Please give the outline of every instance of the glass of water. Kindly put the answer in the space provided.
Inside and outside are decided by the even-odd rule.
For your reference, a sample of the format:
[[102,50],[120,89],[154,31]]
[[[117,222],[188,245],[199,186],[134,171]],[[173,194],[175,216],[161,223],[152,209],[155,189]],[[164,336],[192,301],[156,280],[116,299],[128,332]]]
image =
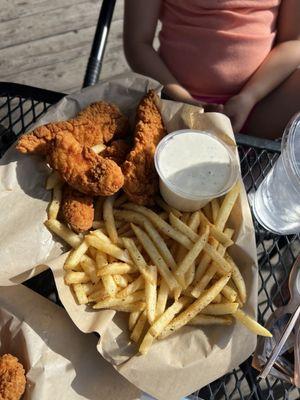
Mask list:
[[253,212],[258,222],[265,228],[273,233],[284,234],[294,234],[300,232],[300,112],[290,121],[286,128],[282,139],[281,154],[273,167],[263,181],[254,195],[253,204]]

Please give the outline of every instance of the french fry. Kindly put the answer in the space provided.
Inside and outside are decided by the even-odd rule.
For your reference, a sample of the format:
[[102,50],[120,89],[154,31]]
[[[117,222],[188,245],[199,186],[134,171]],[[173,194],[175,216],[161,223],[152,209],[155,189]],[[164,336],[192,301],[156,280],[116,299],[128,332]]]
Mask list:
[[125,233],[130,230],[131,230],[130,224],[129,222],[125,222],[118,230],[118,235],[121,236],[126,236],[126,234]]
[[235,285],[238,290],[239,296],[243,304],[246,302],[246,287],[245,282],[241,273],[239,269],[236,265],[232,258],[227,254],[226,254],[225,258],[228,263],[232,266],[232,279]]
[[96,262],[97,268],[98,270],[102,268],[107,265],[108,265],[108,261],[107,256],[106,254],[100,251],[97,251],[96,256]]
[[230,275],[221,278],[185,310],[183,312],[173,319],[160,335],[160,339],[168,336],[175,331],[176,331],[185,325],[199,313],[219,294],[230,278]]
[[89,247],[88,243],[85,241],[83,241],[75,250],[71,251],[65,263],[64,268],[67,269],[73,269],[78,263],[79,265],[80,260],[82,257],[87,251]]
[[141,314],[141,311],[134,311],[136,312],[131,312],[129,318],[128,325],[129,331],[132,331],[136,324]]
[[248,315],[241,310],[239,308],[233,315],[236,319],[244,325],[251,331],[256,334],[261,336],[272,337],[272,335],[267,329],[262,326]]
[[196,316],[188,323],[188,325],[197,326],[219,325],[231,325],[232,323],[232,318],[231,318],[227,316],[221,316],[223,317],[218,316],[202,315],[201,314]]
[[113,211],[113,207],[115,199],[115,195],[108,197],[104,200],[103,207],[103,217],[106,229],[107,232],[110,239],[114,244],[118,243],[118,236],[117,229],[115,223]]
[[169,267],[174,271],[177,269],[177,265],[175,261],[173,256],[167,246],[164,240],[159,233],[150,222],[146,221],[144,223],[144,227],[146,231],[156,246],[161,255],[168,266]]
[[152,265],[149,265],[148,269],[152,276],[152,278],[154,282],[150,283],[149,281],[145,281],[145,292],[146,304],[147,318],[150,325],[154,323],[156,313],[157,293],[157,267]]
[[139,352],[144,355],[146,355],[148,352],[155,339],[149,332],[147,332],[143,339],[143,340],[139,348]]
[[215,225],[217,219],[220,207],[218,201],[218,200],[216,197],[215,199],[212,199],[211,203],[212,217],[212,221]]
[[223,231],[226,223],[238,197],[240,192],[240,184],[241,183],[237,182],[230,191],[226,194],[219,211],[216,221],[216,227],[222,231]]
[[167,220],[168,218],[168,213],[164,211],[164,212],[159,213],[158,216],[163,220]]
[[212,303],[216,303],[217,304],[222,302],[222,296],[223,295],[219,294],[212,300]]
[[201,224],[209,225],[210,229],[210,234],[219,242],[223,244],[223,246],[227,248],[233,244],[233,241],[224,233],[209,221],[206,217],[203,212],[199,211],[200,221],[203,223]]
[[182,216],[182,212],[181,212],[174,208],[170,206],[166,203],[163,201],[161,197],[157,196],[155,199],[156,204],[158,205],[165,211],[166,211],[169,215],[171,211],[175,216],[180,217]]
[[195,232],[189,226],[174,215],[175,214],[170,213],[169,217],[172,227],[178,230],[192,241],[195,242],[199,239],[199,235]]
[[46,183],[46,187],[45,185],[46,190],[50,190],[54,188],[55,186],[63,184],[62,183],[62,181],[59,175],[56,171],[52,171],[52,172],[48,177]]
[[236,291],[228,285],[226,285],[222,290],[222,295],[230,302],[235,302],[237,299],[238,295]]
[[101,153],[104,149],[105,151],[106,146],[102,143],[98,143],[100,144],[97,144],[91,147],[92,150],[97,154]]
[[141,336],[145,326],[147,319],[147,314],[145,310],[140,316],[131,334],[130,339],[133,341],[137,343],[139,340]]
[[201,311],[201,314],[208,315],[223,315],[232,314],[236,312],[240,304],[236,303],[221,303],[219,304],[210,304]]
[[132,239],[127,238],[123,238],[123,240],[124,244],[132,259],[134,263],[137,267],[146,280],[153,283],[152,277],[148,270],[148,268],[145,260]]
[[193,262],[190,266],[186,273],[184,278],[185,282],[185,286],[187,287],[191,285],[194,280],[195,274],[195,262]]
[[[126,297],[139,290],[144,288],[145,286],[145,281],[143,276],[141,274],[139,277],[123,289],[124,290],[119,291],[116,297],[118,298],[122,298]],[[153,278],[153,284],[155,283],[154,279],[154,275]],[[148,272],[151,273],[151,270]]]
[[133,265],[132,265],[125,263],[115,262],[111,262],[113,263],[110,263],[98,270],[97,275],[97,276],[114,275],[119,274],[121,275],[127,273],[133,273],[137,271],[139,269]]
[[[194,286],[198,285],[197,284],[201,279],[204,275],[211,261],[211,257],[207,253],[203,253],[199,263],[196,269],[195,278],[195,282]],[[208,243],[215,249],[217,249],[218,245],[218,243],[216,239],[211,237],[208,239]]]
[[217,265],[217,269],[220,270],[218,271],[224,275],[231,273],[232,269],[231,265],[226,261],[224,257],[220,255],[220,254],[214,247],[207,243],[206,243],[204,247],[204,250],[211,258]]
[[[192,213],[189,219],[188,226],[195,232],[197,232],[200,224],[200,216],[198,211],[197,211],[193,213]],[[174,215],[176,216],[175,213]]]
[[[102,288],[98,288],[100,289],[94,291],[88,295],[88,301],[91,302],[95,302],[102,300],[107,297],[110,296],[108,291],[107,291],[103,285],[102,284]],[[101,283],[103,283],[102,281]]]
[[69,271],[65,274],[64,279],[66,284],[68,285],[81,283],[85,283],[90,282],[90,278],[85,272],[81,272]]
[[119,260],[120,260],[126,263],[132,263],[131,259],[125,251],[121,249],[117,246],[111,243],[105,241],[94,235],[90,234],[85,237],[89,245],[94,247],[104,253],[112,256]]
[[95,285],[90,282],[88,283],[82,283],[81,285],[82,289],[86,295],[88,295],[93,292]]
[[175,229],[165,221],[159,217],[156,213],[151,210],[144,207],[129,203],[124,205],[124,208],[132,210],[137,212],[143,215],[149,219],[157,228],[167,236],[171,238],[180,243],[188,249],[192,247],[191,241],[184,235],[180,232]]
[[156,307],[155,315],[155,319],[157,319],[164,313],[167,303],[169,292],[169,288],[165,281],[162,279],[158,292]]
[[126,288],[128,286],[128,282],[126,278],[125,279],[124,275],[116,274],[112,276],[114,277],[113,278],[116,284],[121,288]]
[[96,303],[93,307],[95,309],[105,309],[110,308],[116,306],[128,304],[135,303],[141,300],[144,300],[145,296],[145,295],[144,291],[139,291],[130,295],[125,298],[108,297]]
[[83,270],[90,278],[90,279],[93,283],[97,283],[99,280],[97,273],[96,264],[94,260],[89,257],[85,255],[84,255],[81,257],[80,264]]
[[48,219],[56,219],[61,205],[62,197],[61,183],[60,183],[53,187],[53,189],[52,200],[49,206],[48,211]]
[[[200,219],[199,212],[197,211],[193,213],[192,213],[189,219],[188,226],[195,232],[197,232],[200,224]],[[196,266],[194,261],[189,268],[185,275],[185,282],[187,288],[194,280],[196,271]]]
[[159,336],[161,332],[165,329],[175,316],[177,314],[182,310],[182,308],[192,302],[192,299],[190,298],[185,297],[181,297],[170,306],[164,312],[154,323],[149,329],[150,334],[155,337]]
[[111,243],[111,241],[109,237],[104,233],[103,229],[100,228],[92,231],[90,231],[90,235],[95,236],[101,240],[106,243]]
[[114,213],[115,219],[125,221],[130,223],[134,223],[138,225],[143,226],[144,222],[145,222],[145,216],[137,212],[129,210],[123,210],[125,209],[119,210],[114,209]]
[[146,233],[136,226],[132,224],[132,228],[142,245],[154,264],[156,265],[160,273],[165,280],[169,287],[171,291],[179,287],[179,285],[171,271],[169,270],[167,265],[149,237]]
[[47,228],[53,232],[71,246],[71,247],[76,248],[81,244],[82,240],[79,235],[78,235],[73,232],[63,224],[57,220],[52,219],[44,222]]
[[182,261],[179,265],[175,273],[176,277],[178,278],[179,282],[183,282],[184,280],[184,275],[188,270],[191,265],[196,259],[199,255],[202,250],[204,249],[208,239],[209,232],[209,228],[207,225],[204,232],[203,233],[194,244],[190,251],[188,252]]
[[127,193],[122,193],[122,195],[115,200],[114,207],[117,208],[123,205],[128,199],[127,195],[125,194]]
[[102,282],[106,292],[110,297],[114,297],[118,291],[118,288],[112,276],[113,275],[105,275],[101,277]]
[[76,284],[73,284],[72,286],[77,300],[78,304],[87,304],[88,302],[88,298],[86,293],[84,289],[82,284],[80,283]]

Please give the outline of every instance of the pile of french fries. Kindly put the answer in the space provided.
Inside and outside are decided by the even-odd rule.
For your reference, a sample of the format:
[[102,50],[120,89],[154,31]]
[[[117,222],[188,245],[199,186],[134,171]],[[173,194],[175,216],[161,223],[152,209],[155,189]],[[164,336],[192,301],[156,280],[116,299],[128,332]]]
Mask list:
[[109,309],[129,314],[128,326],[131,340],[139,344],[139,353],[146,354],[154,341],[166,338],[187,324],[196,327],[210,325],[230,325],[236,319],[258,335],[271,336],[270,332],[241,310],[247,299],[246,286],[242,275],[237,265],[228,253],[228,249],[233,245],[234,230],[226,226],[229,217],[238,198],[240,189],[239,182],[222,200],[214,199],[201,210],[191,213],[183,213],[167,205],[161,198],[156,198],[157,206],[152,210],[129,202],[125,194],[97,199],[93,229],[85,235],[77,235],[57,219],[61,199],[60,182],[50,176],[47,187],[53,190],[53,199],[49,209],[49,218],[45,223],[47,227],[64,240],[73,248],[65,263],[65,283],[71,287],[79,304],[91,304],[94,309]]

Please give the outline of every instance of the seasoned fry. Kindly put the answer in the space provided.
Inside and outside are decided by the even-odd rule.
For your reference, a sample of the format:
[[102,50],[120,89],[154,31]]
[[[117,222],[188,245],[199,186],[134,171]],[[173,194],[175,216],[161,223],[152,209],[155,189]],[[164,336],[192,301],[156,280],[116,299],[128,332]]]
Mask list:
[[156,246],[158,250],[162,256],[167,265],[174,271],[177,269],[177,265],[175,261],[173,256],[167,246],[164,240],[159,233],[150,222],[146,221],[144,223],[144,227],[146,231]]
[[272,337],[272,334],[265,328],[258,323],[248,315],[245,313],[240,309],[238,309],[233,315],[237,320],[247,327],[249,330],[258,335],[269,337]]
[[212,217],[212,221],[215,225],[218,216],[219,210],[220,208],[219,203],[217,198],[213,199],[212,199],[211,203]]
[[118,291],[118,287],[113,278],[112,275],[105,275],[101,277],[102,282],[106,292],[110,297],[114,297]]
[[82,257],[87,251],[89,246],[87,242],[85,241],[83,241],[77,248],[70,253],[65,263],[64,268],[67,269],[73,269],[78,263],[79,265],[80,260]]
[[98,237],[96,237],[96,236],[91,234],[86,236],[86,241],[87,239],[88,244],[94,247],[104,253],[112,256],[119,260],[123,261],[126,263],[132,263],[132,262],[130,258],[125,251],[121,249],[112,243],[106,242]]
[[237,303],[222,303],[220,304],[210,304],[201,311],[201,314],[210,315],[221,315],[232,314],[236,312],[239,306],[239,304]]
[[68,285],[81,283],[85,283],[90,282],[90,278],[85,272],[81,272],[69,271],[65,274],[64,279],[66,284]]
[[191,229],[188,225],[175,216],[174,214],[170,213],[169,217],[170,221],[170,222],[173,227],[174,228],[183,233],[183,234],[194,242],[196,242],[199,238],[198,234]]
[[159,230],[169,237],[180,243],[188,249],[192,247],[191,241],[184,235],[180,232],[175,229],[165,221],[159,217],[156,213],[151,210],[144,207],[129,203],[124,205],[124,208],[134,211],[138,212],[143,215],[147,217]]
[[243,304],[244,303],[246,302],[246,287],[245,282],[239,269],[236,265],[232,258],[227,254],[226,254],[225,258],[228,263],[232,266],[232,279],[235,285],[238,290],[239,296]]
[[83,286],[81,283],[77,283],[79,284],[73,284],[72,286],[78,302],[78,304],[87,304],[88,302],[88,298]]
[[147,314],[145,310],[140,316],[131,334],[130,339],[135,342],[137,343],[139,340],[143,332],[147,319]]
[[83,270],[90,278],[90,279],[93,283],[97,283],[99,280],[99,278],[97,276],[97,270],[95,261],[89,257],[85,255],[84,254],[81,258],[80,264]]
[[225,316],[220,317],[218,316],[202,315],[200,314],[193,318],[188,324],[188,325],[197,326],[217,325],[231,325],[232,323],[232,318]]
[[148,352],[155,339],[150,333],[151,332],[147,332],[139,348],[139,352],[144,355],[146,355]]
[[169,292],[169,288],[165,281],[162,279],[158,292],[157,301],[156,305],[155,318],[156,320],[164,313],[167,303]]
[[[201,257],[200,261],[196,269],[195,280],[195,284],[194,286],[198,285],[197,284],[201,279],[205,273],[211,261],[211,258],[208,253],[203,253]],[[208,239],[208,243],[215,249],[217,249],[218,245],[218,243],[216,239],[211,237]]]
[[148,321],[150,325],[154,323],[156,311],[157,293],[157,267],[152,265],[151,264],[148,268],[154,282],[153,283],[148,281],[145,282],[145,288],[146,308]]
[[157,196],[155,199],[156,204],[158,205],[169,214],[172,213],[177,217],[181,217],[183,213],[174,208],[170,206],[166,203],[163,201],[161,197]]
[[144,291],[139,291],[130,295],[125,298],[108,297],[96,303],[93,307],[95,309],[103,309],[113,307],[115,306],[128,304],[135,303],[141,300],[144,300],[145,296]]
[[81,244],[82,240],[80,236],[76,234],[59,221],[52,219],[44,222],[48,229],[55,233],[55,234],[61,238],[72,247],[76,248]]
[[150,328],[149,331],[151,335],[155,337],[159,336],[161,332],[165,329],[175,316],[177,314],[182,310],[181,309],[193,301],[189,298],[185,297],[182,297],[177,300],[169,307],[166,310],[154,323]]
[[216,221],[216,227],[223,231],[226,223],[232,210],[235,203],[239,195],[240,191],[240,184],[238,181],[233,188],[227,193],[220,208]]
[[116,274],[112,276],[114,277],[113,278],[116,284],[121,288],[126,288],[128,286],[128,282],[124,275]]
[[45,185],[46,190],[49,190],[54,189],[55,186],[60,185],[63,183],[59,175],[56,171],[52,171],[52,172],[48,177],[46,183],[46,187]]
[[207,243],[206,243],[204,247],[204,250],[218,266],[218,269],[224,276],[232,271],[232,267],[231,266],[218,252],[214,247]]
[[135,311],[130,313],[128,325],[129,331],[132,331],[136,324],[141,314],[141,311]]
[[160,273],[165,280],[169,287],[171,291],[179,287],[179,285],[171,271],[169,270],[167,265],[161,256],[158,251],[149,237],[146,233],[136,226],[132,224],[132,228],[142,245],[154,264],[156,265]]
[[114,195],[109,197],[108,197],[104,200],[103,207],[103,217],[106,229],[107,232],[110,239],[114,244],[118,243],[118,236],[117,229],[115,223],[113,211],[113,207],[116,196]]
[[209,225],[210,229],[210,234],[219,242],[223,244],[223,246],[227,248],[233,244],[233,242],[232,240],[228,238],[229,237],[209,221],[203,213],[204,212],[199,211],[200,221],[205,225]]
[[235,302],[238,296],[237,292],[232,288],[228,285],[226,285],[222,290],[222,295],[230,302]]
[[[137,303],[124,304],[120,305],[110,306],[110,309],[115,311],[131,313],[132,312],[139,311],[143,311],[145,308],[145,303],[143,302],[135,302]],[[95,309],[95,306],[94,307]]]
[[217,303],[215,304],[220,303],[222,302],[222,296],[223,295],[219,294],[212,300],[212,303]]
[[62,194],[61,185],[60,183],[55,186],[54,185],[53,191],[52,200],[49,206],[48,211],[48,219],[56,219],[58,215],[61,203],[62,198]]
[[168,336],[175,331],[176,331],[185,325],[199,313],[219,294],[230,278],[230,275],[221,278],[212,286],[205,292],[193,303],[184,311],[176,317],[173,320],[163,331],[159,338],[161,339]]
[[98,276],[113,275],[118,274],[133,273],[137,271],[139,269],[133,265],[132,265],[125,263],[115,262],[111,262],[113,263],[110,263],[98,270],[97,275]]
[[[138,278],[131,283],[118,293],[116,297],[119,298],[123,298],[145,287],[145,281],[143,276],[141,274]],[[153,278],[153,284],[155,283],[154,279],[154,275]],[[150,269],[149,272],[150,273],[151,273]]]
[[134,263],[137,267],[146,280],[153,283],[152,277],[148,270],[148,268],[145,260],[132,239],[127,238],[123,238],[123,240],[124,244],[130,255]]
[[107,265],[108,265],[108,261],[107,256],[106,254],[100,251],[97,251],[96,256],[96,262],[97,268],[98,270],[102,268]]

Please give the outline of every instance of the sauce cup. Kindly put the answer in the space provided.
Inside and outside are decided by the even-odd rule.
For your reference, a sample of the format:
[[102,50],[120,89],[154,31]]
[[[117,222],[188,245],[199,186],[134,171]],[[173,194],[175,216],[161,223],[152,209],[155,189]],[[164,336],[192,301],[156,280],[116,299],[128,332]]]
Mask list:
[[164,137],[157,147],[154,159],[156,169],[160,178],[159,182],[161,195],[169,205],[181,211],[190,212],[198,210],[204,206],[214,198],[219,197],[227,193],[236,182],[240,173],[238,159],[235,153],[230,146],[209,132],[189,129],[184,129],[173,132]]

